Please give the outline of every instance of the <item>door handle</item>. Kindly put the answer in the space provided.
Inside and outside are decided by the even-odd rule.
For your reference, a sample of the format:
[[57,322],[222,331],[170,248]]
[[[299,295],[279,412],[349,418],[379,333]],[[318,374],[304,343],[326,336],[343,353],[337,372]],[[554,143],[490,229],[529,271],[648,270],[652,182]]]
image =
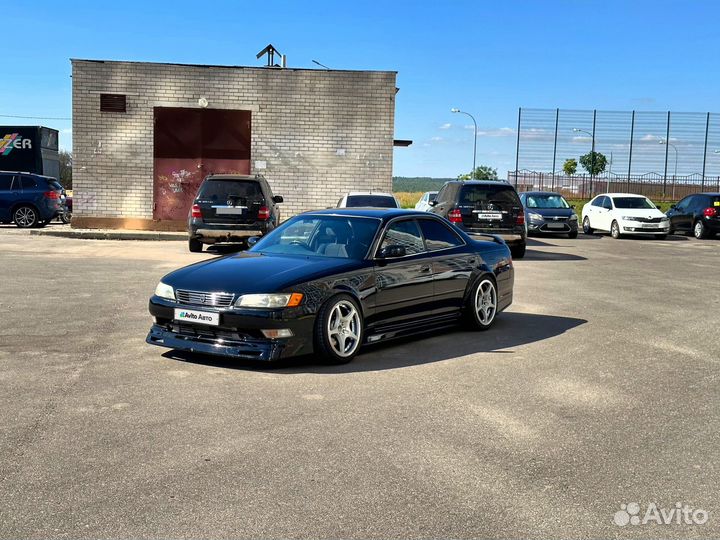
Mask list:
[[429,265],[428,265],[421,267],[420,270],[421,273],[429,273],[431,270],[431,266]]

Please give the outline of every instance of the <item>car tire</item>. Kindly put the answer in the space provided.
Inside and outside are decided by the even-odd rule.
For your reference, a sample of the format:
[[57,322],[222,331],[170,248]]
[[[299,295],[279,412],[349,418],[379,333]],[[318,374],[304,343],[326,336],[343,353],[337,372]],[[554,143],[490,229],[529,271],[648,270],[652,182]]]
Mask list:
[[495,282],[488,274],[480,278],[473,288],[467,300],[466,307],[466,318],[470,327],[477,330],[486,330],[490,328],[496,319],[498,302],[498,297],[497,286]]
[[516,246],[512,246],[510,249],[512,258],[515,259],[520,259],[524,257],[526,252],[526,244],[524,243]]
[[594,233],[594,229],[590,226],[590,221],[588,216],[586,216],[583,221],[583,230],[584,234],[588,235],[592,235]]
[[614,239],[618,239],[622,238],[622,234],[620,232],[619,223],[615,220],[614,220],[611,225],[610,231],[611,235]]
[[196,238],[195,238],[190,237],[188,241],[188,247],[190,252],[197,253],[202,252],[203,246],[202,242]]
[[17,207],[13,213],[13,220],[17,227],[22,228],[29,228],[36,227],[39,221],[38,214],[34,207],[24,205]]
[[64,224],[70,224],[72,219],[72,214],[70,213],[65,212],[60,215],[60,221]]
[[576,239],[578,236],[578,231],[576,230],[574,231],[570,231],[572,232],[568,233],[568,238],[571,239]]
[[701,220],[697,220],[693,227],[693,234],[696,239],[705,239],[708,237],[708,233],[707,229],[704,224]]
[[339,294],[326,301],[320,309],[316,317],[314,333],[315,350],[327,363],[338,364],[344,364],[350,362],[358,353],[362,344],[364,332],[364,323],[362,313],[358,302],[351,296],[347,294]]

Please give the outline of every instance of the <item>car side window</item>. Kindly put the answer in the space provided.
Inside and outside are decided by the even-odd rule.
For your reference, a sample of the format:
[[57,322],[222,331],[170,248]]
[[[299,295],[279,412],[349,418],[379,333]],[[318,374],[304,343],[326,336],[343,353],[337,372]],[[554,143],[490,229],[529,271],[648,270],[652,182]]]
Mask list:
[[425,252],[423,240],[417,221],[410,219],[406,220],[396,221],[389,225],[386,232],[380,247],[381,250],[392,245],[399,245],[405,247],[407,256]]
[[676,210],[681,211],[685,211],[688,209],[693,198],[692,195],[681,200],[676,206]]
[[604,208],[610,210],[612,210],[613,205],[612,204],[611,198],[606,196],[605,198],[604,196],[603,207]]
[[425,240],[425,245],[428,251],[435,251],[459,246],[464,244],[463,240],[456,233],[439,221],[432,219],[421,219],[419,221],[421,230]]
[[12,185],[13,176],[8,174],[0,174],[0,191],[11,191]]
[[445,200],[445,196],[447,192],[447,186],[443,186],[438,193],[436,197],[436,201],[441,202]]
[[593,200],[591,204],[592,206],[601,207],[603,206],[603,202],[605,198],[604,196],[600,196],[602,197],[597,197]]
[[37,188],[37,182],[34,178],[23,176],[21,178],[21,186],[22,190],[30,190],[36,188]]
[[708,206],[707,202],[705,197],[701,196],[694,196],[692,202],[688,206],[688,210],[696,210],[703,209]]

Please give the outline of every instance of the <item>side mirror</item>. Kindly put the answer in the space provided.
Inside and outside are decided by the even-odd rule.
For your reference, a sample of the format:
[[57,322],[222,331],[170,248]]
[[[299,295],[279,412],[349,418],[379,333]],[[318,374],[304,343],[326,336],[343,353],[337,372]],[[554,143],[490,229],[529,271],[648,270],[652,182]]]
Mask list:
[[397,258],[406,256],[406,248],[401,245],[390,245],[381,249],[379,253],[379,258],[386,259],[393,258]]
[[676,207],[675,203],[674,205],[673,203],[670,207],[670,209],[675,209]]
[[571,209],[575,209],[575,205],[573,204],[571,205],[570,206]]
[[274,196],[273,197],[273,202],[276,203],[283,203],[284,201],[283,197],[278,195]]
[[439,203],[438,202],[437,200],[433,200],[428,202],[429,205],[434,207],[435,206]]
[[259,241],[261,237],[257,236],[252,236],[248,238],[247,239],[248,248],[253,246]]

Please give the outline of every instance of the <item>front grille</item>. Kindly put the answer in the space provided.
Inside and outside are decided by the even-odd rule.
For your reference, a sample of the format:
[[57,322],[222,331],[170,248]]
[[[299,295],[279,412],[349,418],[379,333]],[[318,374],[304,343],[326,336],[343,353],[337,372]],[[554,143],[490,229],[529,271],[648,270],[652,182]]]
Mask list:
[[180,324],[174,322],[167,327],[173,332],[184,337],[205,340],[216,341],[220,340],[231,341],[240,341],[254,339],[251,334],[228,329],[207,326]]
[[546,222],[553,223],[562,223],[567,222],[569,218],[561,216],[548,216],[544,218]]
[[637,218],[633,218],[633,220],[638,222],[645,223],[660,223],[663,219],[659,217],[654,218],[650,218],[636,217]]
[[217,307],[227,307],[231,306],[235,295],[231,293],[193,291],[177,289],[176,292],[176,297],[179,302],[185,304],[199,305]]

